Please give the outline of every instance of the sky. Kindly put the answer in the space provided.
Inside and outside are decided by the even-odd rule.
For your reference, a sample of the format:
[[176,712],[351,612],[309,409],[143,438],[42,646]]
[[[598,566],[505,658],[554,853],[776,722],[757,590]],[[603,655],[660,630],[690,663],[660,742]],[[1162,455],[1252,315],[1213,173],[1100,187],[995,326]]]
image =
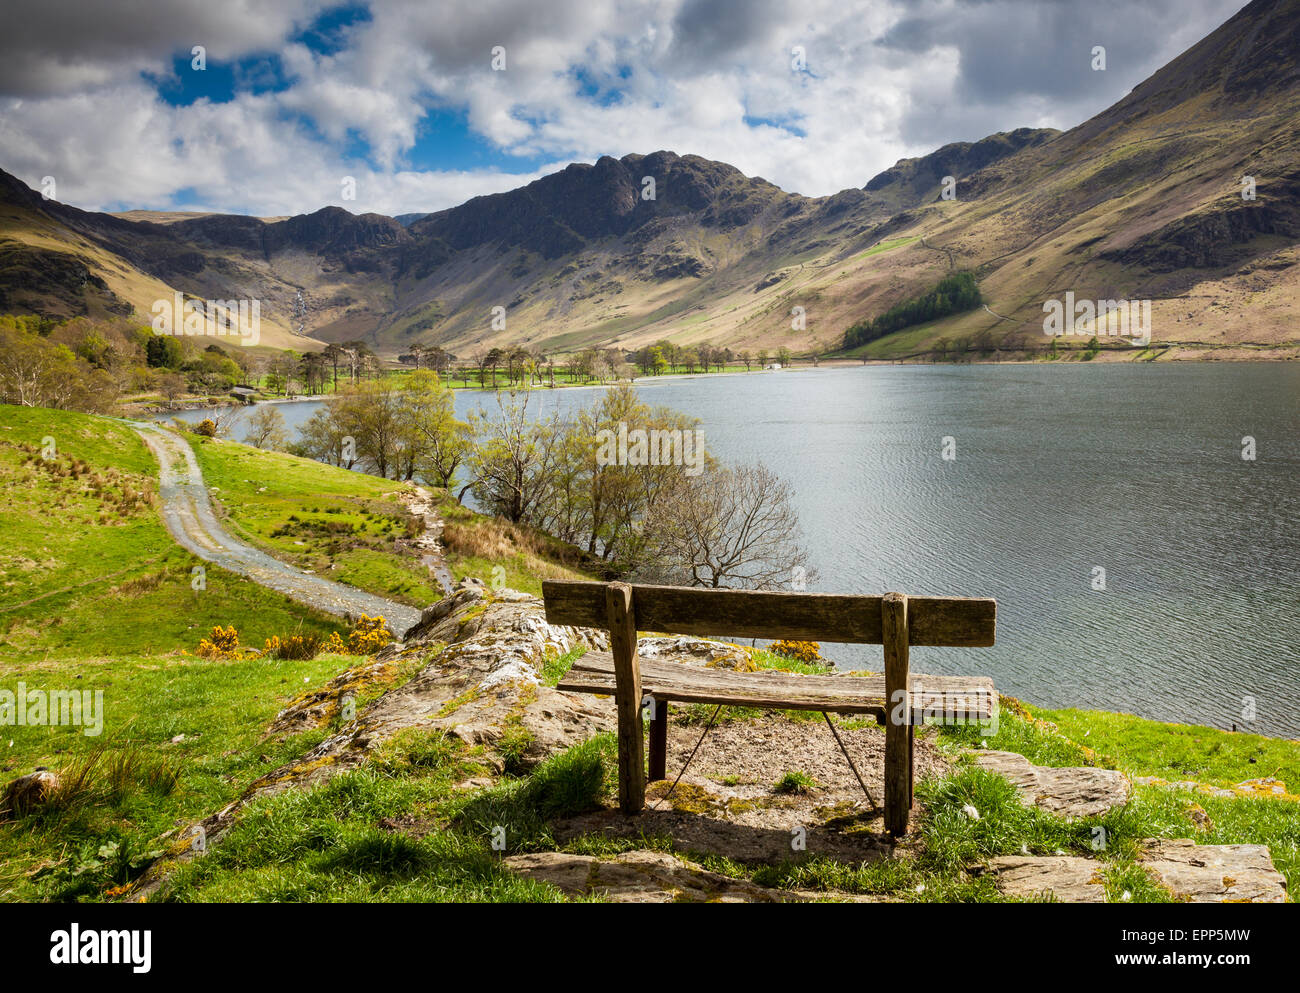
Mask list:
[[[356,212],[423,213],[520,186],[568,164],[663,149],[717,159],[797,193],[816,197],[859,186],[899,159],[1019,126],[1070,128],[1103,109],[1231,16],[1243,0],[692,0],[472,0],[468,2],[275,0],[7,0],[0,42],[0,166],[36,188],[53,176],[55,198],[89,210],[212,210],[270,216],[309,212],[331,203]],[[1096,46],[1104,47],[1105,69],[1094,69]]]

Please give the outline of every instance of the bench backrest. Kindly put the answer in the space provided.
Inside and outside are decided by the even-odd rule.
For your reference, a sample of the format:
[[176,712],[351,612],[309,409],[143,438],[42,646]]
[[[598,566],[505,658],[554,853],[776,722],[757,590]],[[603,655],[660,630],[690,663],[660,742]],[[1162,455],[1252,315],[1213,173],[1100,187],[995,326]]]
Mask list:
[[[635,626],[640,630],[694,635],[819,641],[833,643],[883,644],[882,596],[728,590],[644,585],[631,585]],[[996,621],[995,599],[908,596],[907,601],[907,643],[913,646],[985,647],[994,645]],[[607,628],[607,583],[575,581],[543,581],[543,591],[547,621],[553,625]]]

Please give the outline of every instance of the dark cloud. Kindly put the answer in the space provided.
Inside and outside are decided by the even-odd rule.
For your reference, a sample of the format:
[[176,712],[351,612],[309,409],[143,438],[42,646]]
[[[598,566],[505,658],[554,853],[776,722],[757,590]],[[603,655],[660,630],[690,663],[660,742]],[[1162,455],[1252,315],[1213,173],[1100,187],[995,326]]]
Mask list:
[[0,38],[0,95],[30,97],[77,92],[119,80],[126,74],[146,69],[165,70],[175,52],[188,52],[194,45],[204,45],[211,59],[231,59],[248,52],[278,47],[292,28],[311,19],[329,0],[277,0],[276,4],[249,0],[170,0],[163,2],[132,0],[5,0]]
[[[914,144],[983,136],[990,126],[1004,128],[1030,122],[992,121],[1011,107],[1038,108],[1068,124],[1078,123],[1122,97],[1127,91],[1223,22],[1244,5],[1240,0],[1148,0],[1140,5],[1127,0],[963,0],[957,3],[925,3],[914,8],[877,41],[880,48],[897,56],[916,57],[943,47],[957,51],[958,76],[953,92],[942,99],[920,100],[904,122],[903,137]],[[1092,68],[1094,46],[1105,48],[1106,70]]]

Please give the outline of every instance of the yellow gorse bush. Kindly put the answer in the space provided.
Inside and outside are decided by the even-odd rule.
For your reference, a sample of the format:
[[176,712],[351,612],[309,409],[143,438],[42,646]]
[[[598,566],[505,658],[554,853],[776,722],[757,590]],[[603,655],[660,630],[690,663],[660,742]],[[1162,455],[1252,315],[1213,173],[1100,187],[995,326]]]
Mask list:
[[338,632],[331,633],[329,640],[323,645],[323,650],[331,653],[349,655],[372,655],[394,640],[392,632],[387,628],[385,619],[381,616],[372,618],[363,614],[345,640]]
[[387,628],[385,619],[381,616],[372,618],[362,614],[348,637],[347,646],[347,654],[362,655],[372,655],[394,640],[394,636]]
[[810,641],[800,641],[783,639],[771,644],[770,651],[774,654],[800,662],[810,664],[822,661],[819,643]]
[[232,658],[238,656],[239,650],[239,636],[234,624],[224,628],[219,625],[213,627],[208,637],[201,640],[197,648],[197,653],[200,657],[210,659]]

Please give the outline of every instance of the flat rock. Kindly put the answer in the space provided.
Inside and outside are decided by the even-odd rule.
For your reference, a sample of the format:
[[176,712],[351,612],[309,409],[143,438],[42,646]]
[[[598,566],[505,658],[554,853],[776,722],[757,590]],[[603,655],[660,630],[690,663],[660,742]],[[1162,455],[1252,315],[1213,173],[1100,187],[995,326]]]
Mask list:
[[[1200,845],[1189,839],[1150,839],[1143,842],[1138,861],[1157,883],[1169,890],[1177,901],[1196,903],[1283,903],[1287,898],[1286,879],[1273,865],[1268,848],[1262,845]],[[1063,903],[1104,903],[1103,862],[1080,856],[1006,856],[993,859],[982,871],[994,874],[999,889],[1008,896],[1033,897],[1050,893]]]
[[1088,767],[1055,768],[1035,766],[1025,757],[1016,753],[997,751],[979,751],[973,756],[976,765],[1002,775],[1018,787],[1025,802],[1067,818],[1099,816],[1127,802],[1131,795],[1132,787],[1127,778],[1119,771]]
[[1286,903],[1286,880],[1274,866],[1267,846],[1246,844],[1222,845],[1200,845],[1189,839],[1154,839],[1144,842],[1140,862],[1179,898],[1195,903],[1247,902],[1252,903]]
[[1273,777],[1249,779],[1230,787],[1221,787],[1190,780],[1171,781],[1160,777],[1144,776],[1134,778],[1137,784],[1192,791],[1209,796],[1228,798],[1262,798],[1300,801],[1300,797],[1288,791],[1286,783]]
[[512,856],[504,859],[504,866],[521,876],[552,884],[568,895],[583,896],[595,894],[615,903],[670,903],[693,902],[740,903],[805,902],[820,900],[849,900],[855,902],[872,902],[872,898],[832,892],[827,893],[774,889],[715,873],[663,852],[634,850],[606,859],[591,856],[549,852]]
[[1105,890],[1101,872],[1104,864],[1089,858],[1074,856],[1003,856],[992,860],[986,870],[994,875],[999,888],[1005,895],[1028,898],[1053,894],[1058,901],[1071,903],[1105,903]]
[[60,789],[60,781],[57,774],[39,766],[33,773],[19,777],[8,784],[0,793],[0,820],[22,816],[48,803]]

